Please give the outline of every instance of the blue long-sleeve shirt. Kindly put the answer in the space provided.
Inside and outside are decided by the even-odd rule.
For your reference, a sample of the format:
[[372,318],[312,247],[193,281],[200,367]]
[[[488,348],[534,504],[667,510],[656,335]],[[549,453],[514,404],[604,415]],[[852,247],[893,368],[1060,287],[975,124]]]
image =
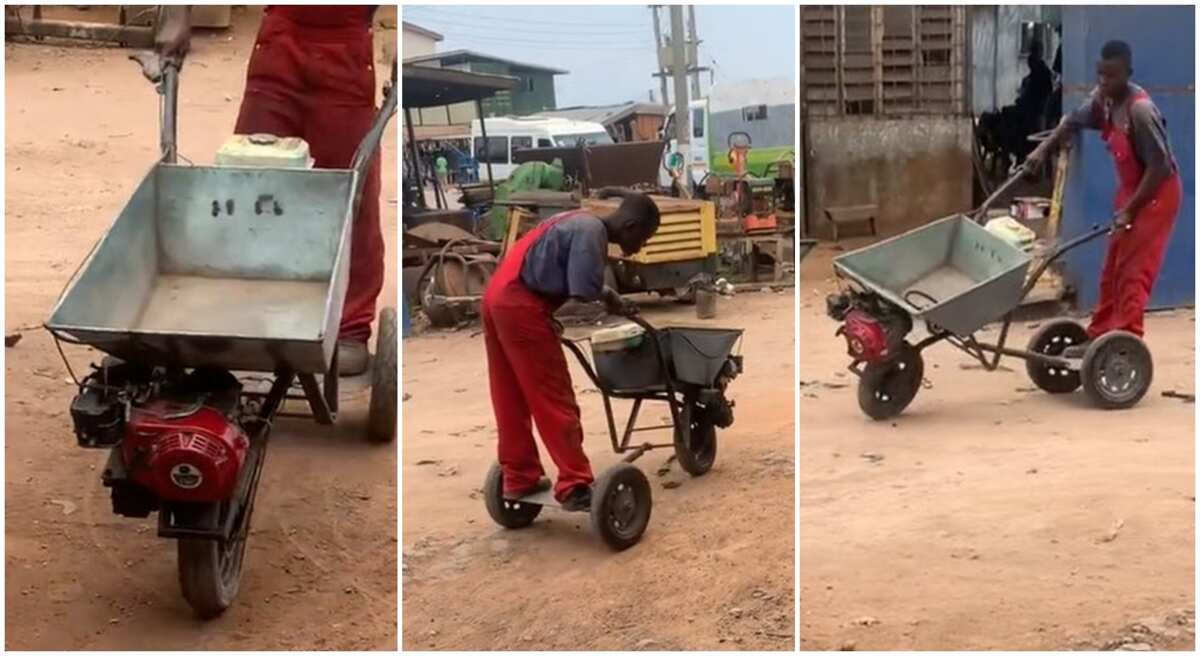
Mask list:
[[563,302],[570,298],[586,301],[600,300],[604,284],[608,238],[606,225],[593,214],[582,213],[562,220],[547,230],[527,252],[520,274],[521,281],[531,291],[557,302]]

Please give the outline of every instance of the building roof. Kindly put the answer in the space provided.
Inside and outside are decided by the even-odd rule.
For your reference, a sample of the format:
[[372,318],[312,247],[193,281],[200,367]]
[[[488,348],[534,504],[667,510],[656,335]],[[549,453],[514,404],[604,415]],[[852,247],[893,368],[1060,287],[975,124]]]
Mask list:
[[621,104],[598,106],[579,106],[562,108],[540,112],[537,116],[558,117],[581,121],[589,121],[609,125],[633,115],[646,115],[667,116],[668,108],[660,104],[645,102],[627,102]]
[[403,30],[416,33],[427,37],[439,42],[444,40],[443,35],[434,31],[427,29],[406,21],[402,21]]
[[438,107],[476,99],[490,97],[499,91],[511,89],[517,85],[518,81],[515,77],[474,73],[465,71],[411,65],[407,63],[403,66],[402,95],[402,107],[410,108]]
[[515,70],[523,70],[550,73],[554,75],[567,74],[569,71],[537,65],[524,63],[481,53],[465,49],[458,49],[449,51],[411,57],[404,60],[404,64],[415,64],[420,65],[436,62],[444,66],[467,61],[482,61],[502,63]]

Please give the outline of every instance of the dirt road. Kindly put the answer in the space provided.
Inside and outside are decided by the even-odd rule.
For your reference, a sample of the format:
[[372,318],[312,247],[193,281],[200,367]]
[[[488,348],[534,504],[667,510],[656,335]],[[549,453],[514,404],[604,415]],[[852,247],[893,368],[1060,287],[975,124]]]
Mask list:
[[[897,421],[873,423],[859,413],[842,343],[833,337],[834,324],[824,316],[824,296],[831,288],[830,248],[824,245],[803,263],[800,302],[800,577],[801,649],[931,650],[1112,648],[1123,643],[1190,650],[1194,641],[1194,406],[1159,396],[1163,390],[1194,390],[1194,313],[1178,312],[1148,318],[1148,341],[1157,361],[1153,390],[1138,407],[1124,412],[1103,412],[1088,407],[1080,394],[1063,399],[1032,391],[1021,361],[1007,361],[1008,371],[965,370],[966,357],[948,346],[925,351],[927,379],[932,382]],[[1011,343],[1023,345],[1031,332],[1027,322],[1018,328]]]
[[[650,525],[641,543],[623,553],[611,553],[591,531],[587,515],[545,511],[532,527],[518,531],[500,530],[487,516],[478,489],[495,454],[495,438],[481,337],[471,330],[429,333],[404,342],[403,390],[411,396],[403,408],[403,641],[405,649],[471,650],[792,649],[794,613],[793,303],[790,290],[780,293],[748,293],[723,301],[715,325],[745,326],[746,373],[733,382],[730,393],[737,403],[735,425],[721,432],[716,466],[708,475],[692,480],[675,465],[664,478],[654,475],[669,453],[655,450],[638,461],[653,485],[654,507]],[[574,362],[572,372],[583,413],[588,454],[597,469],[617,461],[609,446],[600,397]],[[659,303],[644,310],[651,321],[695,321],[692,309]],[[643,415],[648,426],[667,412],[651,405]],[[617,417],[626,417],[628,403],[616,401]],[[571,329],[569,335],[587,335],[588,327]]]
[[[305,421],[282,420],[276,425],[260,490],[239,601],[224,617],[206,624],[196,621],[178,592],[174,543],[155,538],[155,521],[114,517],[98,477],[107,453],[76,448],[67,407],[74,391],[49,337],[37,328],[74,269],[113,219],[154,160],[157,147],[157,101],[125,50],[9,43],[6,48],[6,197],[7,331],[21,330],[24,338],[6,353],[6,649],[125,650],[396,649],[396,447],[370,447],[361,439],[367,398],[363,385],[345,391],[339,426],[327,430]],[[198,162],[209,162],[235,121],[257,14],[243,9],[235,31],[198,35],[181,81],[180,153]],[[396,124],[385,139],[382,204],[390,271],[395,271]],[[76,346],[69,355],[77,372],[95,356]],[[390,273],[383,299],[395,299],[395,276]],[[395,30],[377,30],[377,43],[395,39]]]

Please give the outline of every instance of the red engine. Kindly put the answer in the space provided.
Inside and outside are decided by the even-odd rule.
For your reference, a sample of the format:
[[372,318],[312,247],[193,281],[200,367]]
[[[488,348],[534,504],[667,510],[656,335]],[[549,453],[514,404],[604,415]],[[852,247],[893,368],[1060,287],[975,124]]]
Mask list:
[[186,502],[211,502],[229,499],[232,495],[249,447],[249,439],[242,430],[217,409],[157,399],[144,406],[132,408],[121,448],[131,477],[164,500]]
[[892,342],[884,325],[873,317],[862,310],[854,309],[847,314],[839,331],[846,338],[849,354],[856,360],[871,362],[877,362],[885,360],[891,355],[891,346]]

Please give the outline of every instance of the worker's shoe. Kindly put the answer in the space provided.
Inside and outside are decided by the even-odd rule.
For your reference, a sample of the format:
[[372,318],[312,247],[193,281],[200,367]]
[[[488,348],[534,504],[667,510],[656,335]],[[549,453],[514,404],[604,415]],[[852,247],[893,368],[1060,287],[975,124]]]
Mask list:
[[342,377],[358,376],[366,371],[370,360],[370,356],[366,342],[361,341],[339,340],[337,344],[338,375]]
[[504,492],[502,496],[507,500],[518,500],[524,497],[549,490],[552,486],[550,479],[542,475],[534,485],[526,489],[512,492]]
[[1091,344],[1091,340],[1089,340],[1082,343],[1070,346],[1066,348],[1062,351],[1061,356],[1068,359],[1081,359],[1085,356],[1087,351]]
[[561,502],[561,508],[566,511],[583,512],[589,512],[591,508],[592,496],[591,486],[585,485],[578,485],[571,489],[566,496]]

